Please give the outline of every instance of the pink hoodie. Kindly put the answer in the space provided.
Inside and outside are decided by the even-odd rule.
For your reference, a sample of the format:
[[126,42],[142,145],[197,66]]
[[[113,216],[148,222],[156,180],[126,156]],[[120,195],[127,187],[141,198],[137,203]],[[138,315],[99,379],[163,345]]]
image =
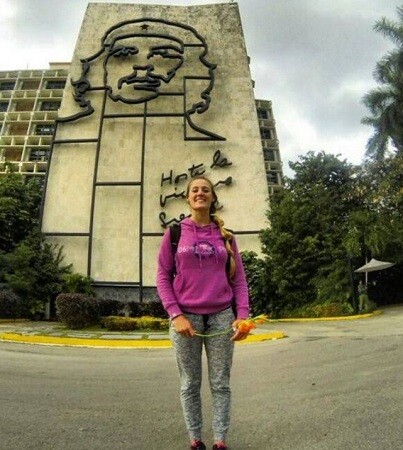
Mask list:
[[236,266],[236,273],[230,282],[226,272],[226,266],[228,255],[218,226],[214,223],[201,227],[194,223],[189,217],[181,221],[181,235],[175,257],[176,275],[172,281],[172,272],[174,264],[169,228],[165,233],[160,247],[158,259],[157,287],[158,293],[166,310],[172,319],[183,312],[198,314],[209,314],[219,312],[230,307],[234,297],[237,311],[237,318],[244,319],[249,316],[249,304],[248,289],[242,261],[234,237],[232,241],[232,247],[234,251]]

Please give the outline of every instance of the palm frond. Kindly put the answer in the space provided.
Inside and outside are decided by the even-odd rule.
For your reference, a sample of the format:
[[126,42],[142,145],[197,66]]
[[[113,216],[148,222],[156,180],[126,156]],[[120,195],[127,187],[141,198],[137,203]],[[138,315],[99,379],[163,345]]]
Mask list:
[[374,78],[378,83],[387,84],[392,84],[401,77],[401,71],[403,67],[403,51],[398,50],[394,50],[383,56],[381,60],[377,62],[376,67],[373,74]]
[[388,139],[385,135],[377,130],[371,137],[368,141],[366,149],[365,157],[372,159],[379,161],[383,160],[387,149]]
[[374,126],[378,123],[378,119],[373,117],[366,116],[361,119],[361,123],[365,125]]
[[362,100],[365,106],[369,108],[372,114],[376,115],[381,113],[395,98],[395,93],[390,87],[386,86],[384,87],[379,87],[372,90],[365,94]]
[[403,25],[396,22],[383,17],[383,18],[375,23],[374,28],[375,31],[381,33],[383,36],[388,38],[397,45],[402,47],[403,43]]
[[403,151],[403,7],[400,7],[396,9],[400,20],[397,22],[383,18],[375,23],[374,29],[386,37],[392,40],[398,47],[386,54],[377,64],[373,75],[375,79],[381,86],[371,90],[361,100],[369,110],[371,114],[362,119],[362,124],[373,126],[374,132],[367,144],[366,158],[378,161],[384,160],[386,152],[388,151],[390,142],[395,147],[398,153]]

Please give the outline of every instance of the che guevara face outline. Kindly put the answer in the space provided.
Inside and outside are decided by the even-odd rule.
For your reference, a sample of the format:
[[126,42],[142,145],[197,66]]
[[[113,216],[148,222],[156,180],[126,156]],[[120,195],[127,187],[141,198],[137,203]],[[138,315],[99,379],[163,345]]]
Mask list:
[[184,45],[182,41],[172,36],[156,34],[137,34],[133,33],[116,37],[109,46],[104,63],[104,82],[110,98],[114,101],[120,101],[133,104],[141,103],[156,98],[159,94],[161,86],[170,82],[184,62]]
[[[81,111],[66,117],[58,117],[57,122],[62,123],[72,122],[91,115],[96,112],[88,95],[93,90],[105,90],[107,96],[115,102],[134,104],[146,103],[150,100],[157,98],[159,94],[172,94],[172,92],[165,92],[161,89],[171,81],[178,71],[183,72],[182,81],[174,94],[178,95],[182,94],[186,97],[186,84],[188,79],[199,79],[197,75],[189,74],[186,52],[186,47],[198,47],[200,51],[198,57],[199,63],[198,67],[207,72],[200,79],[206,80],[205,86],[200,93],[200,99],[188,104],[184,100],[185,134],[185,140],[211,140],[226,141],[224,137],[197,125],[193,119],[194,114],[202,114],[208,110],[211,102],[211,92],[214,86],[215,79],[214,72],[217,66],[206,58],[208,51],[208,46],[205,38],[192,27],[182,23],[147,17],[120,22],[109,28],[102,37],[100,49],[90,56],[80,59],[81,65],[81,76],[75,80],[71,79],[74,100],[79,104]],[[146,54],[146,61],[143,66],[151,65],[155,67],[146,67],[140,80],[135,80],[138,76],[135,72],[134,63],[124,72],[118,75],[113,73],[112,59],[126,61],[130,61],[132,57],[140,54],[139,49],[134,42],[124,45],[123,39],[152,38],[158,40],[162,39],[161,48],[153,49],[153,54],[157,51],[163,60],[170,61],[171,65],[167,63],[165,72],[159,73],[156,69],[157,64],[151,62],[157,55],[151,54],[150,43],[146,47],[150,50]],[[93,85],[92,79],[92,72],[97,66],[96,61],[101,58],[103,70],[103,85]],[[198,133],[199,137],[187,135],[186,126]],[[161,27],[163,31],[153,32],[154,27]],[[180,70],[183,63],[187,67]],[[121,48],[116,49],[120,44]]]

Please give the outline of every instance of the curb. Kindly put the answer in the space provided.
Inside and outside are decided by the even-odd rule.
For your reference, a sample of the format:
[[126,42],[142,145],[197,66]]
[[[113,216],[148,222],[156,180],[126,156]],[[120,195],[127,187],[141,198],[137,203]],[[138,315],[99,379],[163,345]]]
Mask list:
[[28,319],[1,319],[0,317],[0,324],[5,323],[26,323],[31,321]]
[[328,321],[334,321],[353,320],[369,318],[383,314],[383,311],[379,310],[372,311],[374,312],[364,314],[347,316],[330,317],[312,318],[292,318],[276,319],[270,320],[271,323],[280,322],[305,322]]
[[[13,333],[2,333],[0,336],[0,341],[28,344],[73,347],[109,348],[113,348],[128,349],[132,348],[143,349],[152,349],[173,348],[170,339],[152,340],[125,340],[121,339],[117,340],[113,340],[84,338],[66,338],[47,336],[30,336]],[[275,340],[287,337],[283,332],[273,332],[271,333],[263,333],[255,335],[251,335],[246,339],[236,343],[242,345],[270,340]]]

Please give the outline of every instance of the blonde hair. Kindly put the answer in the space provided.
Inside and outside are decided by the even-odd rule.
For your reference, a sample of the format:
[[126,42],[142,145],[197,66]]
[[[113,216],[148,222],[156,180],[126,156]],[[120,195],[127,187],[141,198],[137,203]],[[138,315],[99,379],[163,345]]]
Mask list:
[[218,199],[215,191],[214,186],[210,179],[202,175],[200,175],[190,180],[187,186],[186,191],[186,198],[188,198],[192,182],[196,180],[203,180],[207,181],[211,188],[214,199],[210,207],[210,215],[211,219],[219,228],[221,235],[224,240],[225,247],[229,256],[229,278],[232,279],[235,274],[236,270],[236,264],[235,259],[234,252],[231,245],[231,241],[233,237],[233,233],[232,233],[224,227],[224,222],[216,213],[216,203]]

